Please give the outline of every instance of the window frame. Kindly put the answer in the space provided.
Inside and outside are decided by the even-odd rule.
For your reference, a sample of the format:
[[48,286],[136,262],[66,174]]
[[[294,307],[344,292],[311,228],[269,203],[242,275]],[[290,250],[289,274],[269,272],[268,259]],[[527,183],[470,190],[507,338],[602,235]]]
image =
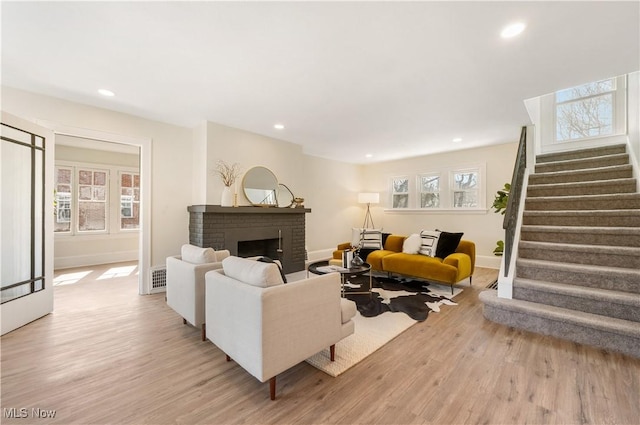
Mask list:
[[[411,197],[410,178],[407,174],[402,176],[395,176],[390,178],[390,204],[392,209],[403,210],[409,209],[411,206]],[[407,195],[407,203],[406,207],[394,207],[394,197],[397,195]],[[407,192],[395,192],[395,180],[406,180],[407,184]]]
[[[485,182],[487,177],[486,167],[486,163],[474,163],[451,167],[444,167],[440,169],[421,172],[413,175],[413,179],[403,176],[394,176],[389,178],[389,207],[384,209],[385,212],[414,213],[436,214],[441,213],[458,213],[483,214],[487,212],[487,190]],[[477,206],[473,207],[454,207],[454,195],[453,178],[454,174],[463,172],[477,172]],[[440,205],[438,208],[432,207],[421,207],[421,185],[420,179],[424,176],[435,176],[440,175]],[[402,178],[408,178],[409,185],[407,208],[393,208],[393,181]]]
[[[482,179],[482,174],[479,169],[475,167],[466,168],[451,170],[449,182],[450,200],[449,207],[456,210],[469,210],[478,209],[482,205],[480,188]],[[476,186],[473,190],[455,189],[455,174],[469,174],[474,172],[477,176]],[[475,192],[476,201],[476,205],[471,207],[458,207],[455,205],[456,193],[459,192],[471,192],[471,191]]]
[[[627,133],[627,113],[626,109],[627,99],[627,75],[620,75],[622,76],[612,77],[615,81],[615,91],[613,95],[613,132],[610,134],[574,139],[562,140],[557,140],[556,133],[557,125],[556,102],[556,92],[551,93],[540,97],[540,125],[540,131],[537,137],[541,145],[541,153],[557,152],[562,150],[583,148],[599,145],[603,139],[623,140]],[[567,89],[562,89],[557,92],[561,92]],[[583,84],[573,86],[578,87]],[[593,83],[588,81],[586,84]],[[608,79],[598,80],[603,81]]]
[[[55,160],[54,168],[65,168],[72,169],[72,177],[71,222],[70,231],[54,231],[54,237],[57,239],[62,239],[74,237],[82,237],[86,238],[97,237],[112,237],[119,234],[123,236],[128,233],[135,233],[140,232],[140,222],[138,228],[132,229],[120,229],[120,197],[118,196],[120,192],[120,184],[118,180],[121,172],[140,175],[140,169],[125,165],[95,163],[65,160]],[[108,182],[107,205],[106,230],[78,231],[78,186],[77,175],[79,169],[102,171],[108,171],[107,176]]]
[[[140,227],[140,191],[141,179],[139,171],[133,171],[119,166],[117,172],[119,200],[119,209],[120,213],[118,219],[118,227],[120,232],[126,232],[139,231]],[[123,228],[122,223],[122,219],[128,219],[135,218],[134,211],[136,203],[138,206],[138,224],[136,228]],[[133,194],[131,195],[123,195],[122,191],[128,187],[122,186],[122,179],[124,174],[127,174],[131,176],[132,185],[131,187]],[[131,210],[131,216],[127,217],[122,214],[123,206],[123,197],[131,197],[130,204],[131,202],[130,212]],[[138,201],[135,200],[135,190],[138,189]],[[135,177],[137,176],[139,184],[135,187]]]
[[[442,204],[442,178],[441,173],[437,172],[438,173],[422,173],[417,176],[417,198],[418,208],[428,210],[440,209]],[[438,179],[438,191],[423,191],[423,178],[433,177]],[[438,201],[438,206],[433,207],[423,206],[422,199],[424,193],[436,193]]]

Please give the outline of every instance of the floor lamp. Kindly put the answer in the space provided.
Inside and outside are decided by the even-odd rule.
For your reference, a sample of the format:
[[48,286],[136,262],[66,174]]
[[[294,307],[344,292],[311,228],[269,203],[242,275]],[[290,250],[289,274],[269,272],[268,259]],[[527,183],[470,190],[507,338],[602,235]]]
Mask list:
[[370,210],[370,204],[375,204],[379,203],[379,193],[374,193],[364,192],[358,194],[358,203],[367,204],[367,209],[363,225],[363,229],[369,228],[369,223],[371,228],[375,228]]

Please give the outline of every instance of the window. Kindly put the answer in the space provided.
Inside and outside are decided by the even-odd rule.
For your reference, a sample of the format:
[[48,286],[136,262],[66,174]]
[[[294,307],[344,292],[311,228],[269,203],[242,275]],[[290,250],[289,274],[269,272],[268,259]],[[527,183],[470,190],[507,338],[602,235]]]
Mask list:
[[469,164],[459,168],[444,168],[419,174],[415,176],[404,177],[394,177],[390,179],[391,209],[396,210],[407,210],[407,212],[447,212],[468,210],[483,211],[486,207],[486,189],[483,182],[486,171],[486,164]]
[[392,208],[397,208],[401,209],[409,207],[409,179],[405,177],[392,178]]
[[118,165],[97,165],[85,163],[78,163],[62,160],[56,163],[55,170],[54,231],[58,234],[64,234],[73,235],[103,233],[101,234],[117,233],[121,231],[137,231],[140,227],[140,176],[137,169]]
[[55,167],[55,202],[54,207],[55,215],[54,232],[71,232],[71,221],[72,185],[72,179],[73,169],[69,167]]
[[478,207],[479,177],[479,170],[467,170],[465,171],[456,171],[452,172],[452,190],[453,208],[474,208]]
[[120,209],[121,213],[120,224],[120,229],[139,229],[139,223],[140,191],[140,178],[138,173],[120,172]]
[[419,178],[420,202],[420,208],[440,208],[440,175],[421,175]]
[[108,175],[107,171],[86,169],[79,169],[77,177],[78,179],[78,232],[93,231],[103,231],[107,230],[107,204],[108,182]]
[[579,139],[611,135],[614,134],[614,122],[616,79],[612,78],[587,84],[556,92],[555,96],[556,136],[556,141],[569,141]]

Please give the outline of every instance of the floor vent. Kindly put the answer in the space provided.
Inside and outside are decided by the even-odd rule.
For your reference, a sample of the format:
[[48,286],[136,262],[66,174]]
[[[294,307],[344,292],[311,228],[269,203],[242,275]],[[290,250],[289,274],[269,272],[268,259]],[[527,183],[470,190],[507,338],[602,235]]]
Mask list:
[[166,266],[157,266],[150,269],[151,287],[151,293],[163,292],[166,291]]

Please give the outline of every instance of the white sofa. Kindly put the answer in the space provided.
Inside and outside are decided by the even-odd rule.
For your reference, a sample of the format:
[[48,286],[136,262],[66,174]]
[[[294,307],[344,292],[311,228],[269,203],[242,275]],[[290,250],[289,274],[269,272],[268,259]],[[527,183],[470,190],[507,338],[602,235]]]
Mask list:
[[167,304],[183,318],[183,323],[189,323],[197,328],[201,328],[202,340],[206,341],[205,310],[205,274],[209,271],[222,268],[222,260],[230,255],[228,250],[215,251],[211,248],[202,248],[192,245],[186,244],[181,247],[181,255],[166,258],[166,296]]
[[206,336],[227,355],[227,360],[232,359],[261,382],[270,381],[270,398],[275,400],[276,375],[303,361],[314,354],[327,348],[332,361],[335,354],[335,344],[354,332],[355,302],[341,298],[340,276],[336,273],[315,276],[302,280],[284,284],[276,265],[234,257],[223,259],[223,269],[206,273]]

